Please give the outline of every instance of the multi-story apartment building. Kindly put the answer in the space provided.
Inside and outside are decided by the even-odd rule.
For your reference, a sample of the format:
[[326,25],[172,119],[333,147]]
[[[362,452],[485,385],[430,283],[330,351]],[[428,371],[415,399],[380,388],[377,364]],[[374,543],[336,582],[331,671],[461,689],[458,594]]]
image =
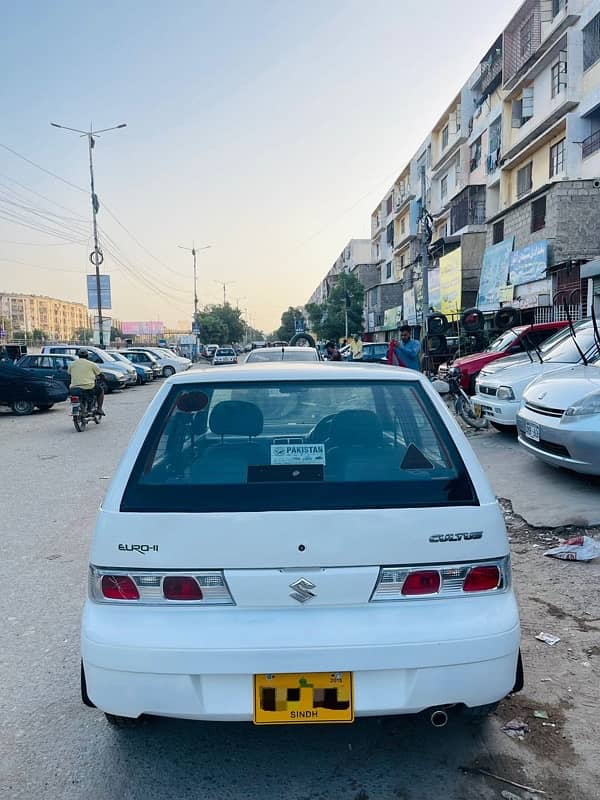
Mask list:
[[35,330],[40,330],[50,339],[65,341],[71,340],[74,336],[76,330],[82,328],[87,329],[91,327],[89,313],[87,307],[83,304],[30,294],[0,293],[0,326],[5,330],[8,338],[20,333],[30,334]]
[[338,256],[322,280],[315,289],[307,302],[321,304],[326,301],[330,290],[335,284],[338,275],[342,272],[353,272],[367,288],[365,279],[370,286],[372,278],[369,277],[372,273],[371,239],[351,239]]

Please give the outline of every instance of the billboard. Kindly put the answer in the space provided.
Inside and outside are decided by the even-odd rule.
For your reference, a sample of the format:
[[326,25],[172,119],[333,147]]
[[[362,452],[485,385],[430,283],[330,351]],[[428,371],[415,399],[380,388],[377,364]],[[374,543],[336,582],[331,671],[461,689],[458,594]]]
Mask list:
[[[102,309],[112,309],[111,296],[110,275],[100,275],[100,281],[101,305]],[[88,309],[98,309],[97,283],[96,274],[86,275],[87,284]]]
[[128,321],[122,323],[121,328],[124,335],[162,335],[164,332],[164,323],[160,321]]
[[500,289],[507,285],[509,272],[511,256],[514,244],[514,235],[504,241],[486,248],[484,253],[480,279],[480,284],[477,304],[479,309],[483,311],[495,310],[500,308]]
[[[429,307],[433,308],[436,313],[440,311],[441,298],[440,275],[440,271],[439,267],[429,271],[428,276]],[[428,309],[425,310],[427,313]]]
[[409,324],[416,324],[417,320],[416,301],[414,288],[404,290],[403,295],[403,311],[404,317]]
[[455,315],[460,312],[461,308],[462,294],[462,258],[461,247],[439,258],[439,275],[440,311],[446,315]]
[[516,250],[510,254],[510,283],[516,286],[533,282],[545,278],[548,258],[548,245],[547,240],[540,240],[525,247]]

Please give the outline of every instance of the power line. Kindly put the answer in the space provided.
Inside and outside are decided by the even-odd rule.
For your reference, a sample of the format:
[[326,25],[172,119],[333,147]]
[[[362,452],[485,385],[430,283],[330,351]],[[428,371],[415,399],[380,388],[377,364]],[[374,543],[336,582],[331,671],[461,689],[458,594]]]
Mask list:
[[74,274],[83,275],[82,270],[71,270],[62,268],[39,265],[30,263],[15,259],[9,258],[0,257],[0,261],[17,264],[25,266],[36,269],[48,270],[49,271],[57,271],[69,273]]
[[70,208],[61,204],[54,200],[45,196],[33,189],[11,177],[5,174],[0,173],[0,177],[11,182],[42,199],[47,201],[58,207],[71,213],[76,214],[77,212]]

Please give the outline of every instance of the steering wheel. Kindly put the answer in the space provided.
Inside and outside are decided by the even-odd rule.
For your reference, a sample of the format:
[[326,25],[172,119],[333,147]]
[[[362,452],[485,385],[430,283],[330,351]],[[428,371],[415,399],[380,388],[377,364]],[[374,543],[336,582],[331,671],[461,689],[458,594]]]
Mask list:
[[330,414],[321,419],[308,435],[307,440],[309,442],[315,442],[322,443],[330,436],[332,420],[337,414]]

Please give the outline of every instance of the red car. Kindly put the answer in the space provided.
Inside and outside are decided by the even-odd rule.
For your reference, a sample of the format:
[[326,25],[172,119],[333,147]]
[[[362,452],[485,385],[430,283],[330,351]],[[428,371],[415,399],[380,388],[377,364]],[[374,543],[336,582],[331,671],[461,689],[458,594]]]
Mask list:
[[[456,358],[452,362],[452,366],[460,367],[461,375],[460,383],[463,389],[470,394],[474,394],[476,377],[484,366],[492,362],[508,356],[523,353],[528,349],[533,350],[569,324],[566,320],[551,322],[517,326],[506,331],[492,342],[485,351]],[[441,379],[445,379],[448,367],[448,362],[439,366],[438,375]]]

